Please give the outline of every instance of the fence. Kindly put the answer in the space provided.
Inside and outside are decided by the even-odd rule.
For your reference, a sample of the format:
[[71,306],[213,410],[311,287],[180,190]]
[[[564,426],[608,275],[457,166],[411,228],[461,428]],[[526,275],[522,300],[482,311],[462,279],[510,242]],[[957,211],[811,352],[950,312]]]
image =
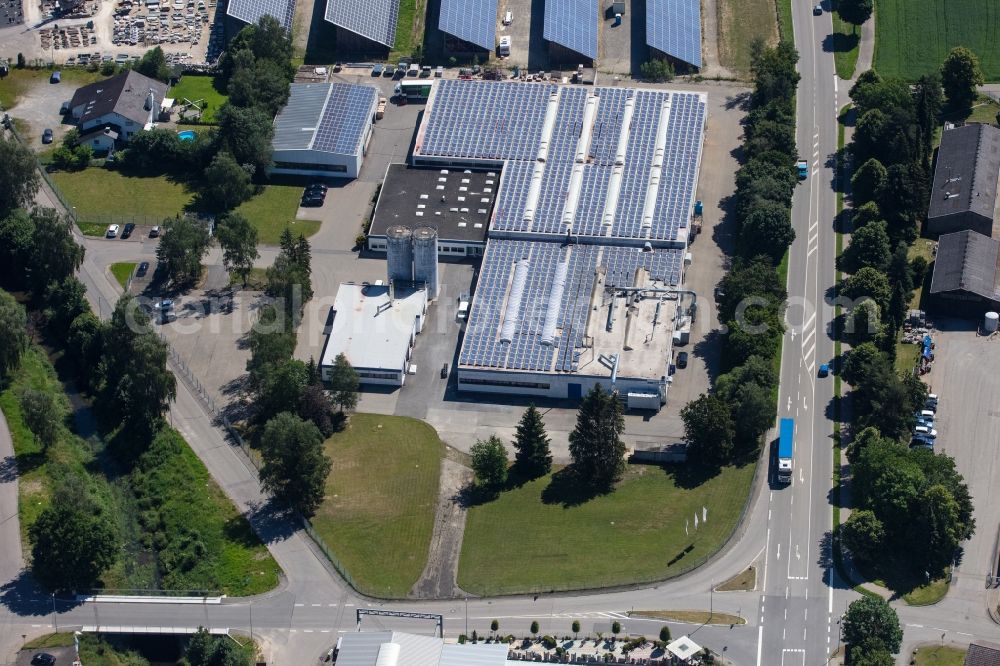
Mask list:
[[23,146],[29,149],[35,160],[37,166],[37,170],[45,181],[49,189],[63,207],[74,223],[77,222],[75,210],[67,201],[63,196],[61,192],[47,172],[45,165],[40,161],[35,153],[17,130],[14,122],[12,121],[8,124],[8,128],[14,138]]
[[162,225],[164,221],[163,217],[143,215],[105,214],[86,214],[88,215],[75,214],[75,221],[79,224],[88,224],[106,227],[107,225],[116,224],[120,226],[131,223],[137,226],[149,226]]

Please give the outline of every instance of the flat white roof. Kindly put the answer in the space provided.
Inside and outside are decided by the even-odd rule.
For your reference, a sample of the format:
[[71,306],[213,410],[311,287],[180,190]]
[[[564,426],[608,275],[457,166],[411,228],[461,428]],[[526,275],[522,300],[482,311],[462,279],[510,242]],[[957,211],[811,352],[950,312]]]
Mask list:
[[341,283],[335,299],[333,321],[321,361],[322,366],[332,366],[337,355],[343,352],[354,368],[386,369],[396,371],[402,370],[412,336],[420,329],[414,324],[418,317],[424,317],[427,302],[425,289],[408,286],[395,288],[395,297],[390,301],[389,285]]

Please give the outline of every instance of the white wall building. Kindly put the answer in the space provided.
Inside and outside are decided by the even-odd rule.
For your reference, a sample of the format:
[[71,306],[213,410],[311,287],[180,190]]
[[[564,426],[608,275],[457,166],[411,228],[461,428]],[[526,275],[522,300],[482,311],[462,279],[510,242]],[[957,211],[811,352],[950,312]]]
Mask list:
[[[76,122],[81,135],[90,136],[92,140],[97,137],[97,132],[109,128],[117,134],[116,140],[120,143],[127,143],[133,134],[142,130],[159,119],[160,109],[167,90],[166,84],[130,70],[117,75],[77,89],[69,105],[70,117]],[[107,139],[99,140],[99,148],[107,146]]]
[[423,287],[376,284],[342,283],[339,287],[333,308],[328,337],[321,356],[320,369],[323,380],[328,381],[337,356],[343,353],[358,374],[361,383],[402,386],[410,366],[410,360],[415,338],[424,326],[427,308],[427,292]]
[[357,178],[372,134],[375,113],[378,102],[378,90],[371,86],[340,83],[309,83],[305,84],[292,84],[288,103],[275,119],[274,126],[272,173],[327,177]]

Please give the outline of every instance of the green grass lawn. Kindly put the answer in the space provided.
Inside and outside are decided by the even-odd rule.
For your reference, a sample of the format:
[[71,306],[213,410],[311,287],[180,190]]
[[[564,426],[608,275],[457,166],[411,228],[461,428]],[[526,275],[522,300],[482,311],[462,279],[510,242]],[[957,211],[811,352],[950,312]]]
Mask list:
[[317,532],[346,570],[359,590],[370,595],[394,598],[405,597],[425,569],[438,495],[440,469],[444,448],[433,428],[423,422],[410,418],[369,414],[353,414],[345,430],[328,439],[324,448],[334,464],[327,481],[325,500],[312,521]]
[[883,77],[897,76],[913,80],[926,73],[938,70],[950,49],[959,45],[967,47],[978,55],[987,80],[1000,80],[1000,6],[995,2],[980,0],[876,0],[876,37],[874,66]]
[[794,43],[792,9],[790,0],[775,0],[778,19],[778,26],[781,39],[790,43]]
[[102,168],[92,167],[76,172],[54,172],[50,175],[66,199],[76,210],[77,214],[86,221],[100,222],[105,216],[137,217],[139,222],[146,220],[153,224],[183,212],[192,200],[192,193],[182,184],[169,180],[166,176],[149,177],[127,176],[118,171]]
[[[848,80],[852,78],[859,54],[860,34],[860,27],[856,28],[840,18],[839,12],[835,9],[831,14],[833,22],[832,44],[837,75],[842,79]],[[834,9],[837,1],[833,1]]]
[[214,77],[194,75],[189,74],[182,77],[180,81],[168,91],[168,96],[174,99],[178,105],[186,98],[192,102],[203,100],[207,106],[201,105],[203,109],[202,122],[211,123],[215,121],[215,112],[228,100],[227,95],[216,89],[214,85]]
[[945,597],[949,588],[949,583],[946,577],[933,580],[925,585],[917,587],[903,595],[903,599],[908,605],[915,606],[921,606],[935,604]]
[[302,186],[271,184],[266,186],[262,192],[239,206],[235,211],[246,217],[258,230],[258,239],[261,244],[277,245],[282,231],[289,225],[295,234],[302,234],[307,237],[318,231],[321,222],[312,220],[296,220],[296,215],[303,190]]
[[963,666],[966,654],[966,650],[945,646],[933,646],[931,647],[920,647],[913,659],[912,663],[916,666]]
[[388,61],[392,62],[401,58],[409,58],[417,46],[422,46],[423,42],[426,7],[426,0],[400,0],[399,4],[395,44],[389,55]]
[[719,28],[719,57],[721,65],[739,74],[748,75],[750,64],[750,45],[754,38],[761,38],[770,45],[777,41],[779,32],[775,9],[774,0],[720,0],[717,5],[717,16]]
[[48,69],[21,69],[11,68],[7,77],[0,79],[0,104],[5,109],[9,109],[15,106],[19,97],[34,85],[56,85],[67,88],[66,99],[71,98],[74,90],[78,87],[106,78],[97,71],[90,72],[82,68],[67,68],[61,69],[61,84],[50,84],[49,80],[52,70]]
[[921,350],[921,345],[897,342],[896,351],[895,367],[898,372],[912,372],[920,356]]
[[[664,579],[691,569],[720,548],[731,533],[744,506],[755,469],[754,465],[724,468],[718,475],[701,482],[676,475],[690,473],[690,468],[631,465],[614,492],[579,503],[562,503],[570,489],[561,488],[558,476],[549,475],[501,493],[497,499],[475,506],[468,513],[457,583],[466,591],[481,595],[600,587]],[[707,521],[694,528],[695,514],[701,521],[703,507],[707,507]]]
[[135,262],[120,262],[110,265],[109,270],[121,286],[124,289],[133,271],[137,265]]

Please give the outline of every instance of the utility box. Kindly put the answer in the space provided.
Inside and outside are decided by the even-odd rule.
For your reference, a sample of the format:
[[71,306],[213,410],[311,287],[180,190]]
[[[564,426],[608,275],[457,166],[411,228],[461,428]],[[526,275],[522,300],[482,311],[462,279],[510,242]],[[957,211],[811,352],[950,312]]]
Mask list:
[[620,2],[616,1],[611,3],[611,9],[610,13],[613,15],[621,16],[625,14],[625,2]]

